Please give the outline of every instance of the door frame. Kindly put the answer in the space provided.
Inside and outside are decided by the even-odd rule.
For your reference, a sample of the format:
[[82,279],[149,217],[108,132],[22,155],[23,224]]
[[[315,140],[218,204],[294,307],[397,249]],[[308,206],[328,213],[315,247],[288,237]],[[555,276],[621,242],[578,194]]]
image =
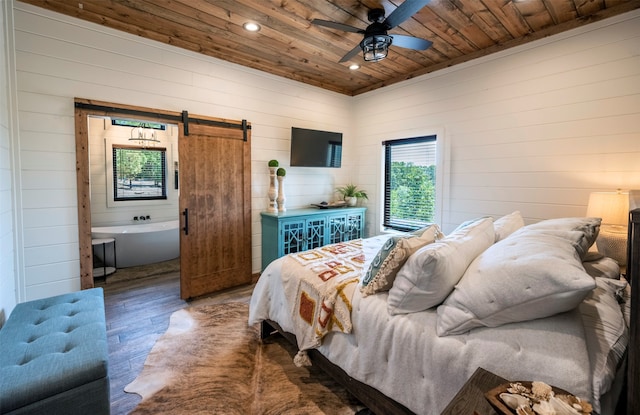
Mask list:
[[[79,256],[81,290],[94,288],[93,267],[93,257],[91,229],[91,199],[89,159],[88,116],[121,116],[134,117],[141,120],[178,124],[178,127],[184,130],[184,136],[188,135],[188,128],[189,122],[212,124],[232,128],[242,128],[246,137],[249,136],[248,131],[252,126],[244,120],[240,122],[225,119],[195,115],[189,115],[187,111],[179,112],[93,100],[81,98],[74,98],[75,138],[78,228]],[[250,219],[250,189],[251,185],[250,180],[245,185],[245,197],[249,210],[248,214]],[[245,160],[245,170],[250,171],[251,160]]]

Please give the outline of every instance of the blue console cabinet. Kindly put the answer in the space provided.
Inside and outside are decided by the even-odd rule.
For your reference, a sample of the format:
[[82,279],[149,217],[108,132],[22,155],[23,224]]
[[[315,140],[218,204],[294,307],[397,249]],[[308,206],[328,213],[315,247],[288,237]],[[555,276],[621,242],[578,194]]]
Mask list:
[[336,243],[353,239],[362,238],[364,234],[366,208],[355,207],[353,208],[319,209],[315,208],[295,209],[277,213],[261,212],[262,234],[262,269],[264,270],[269,263],[278,258],[287,254],[316,248],[327,244]]

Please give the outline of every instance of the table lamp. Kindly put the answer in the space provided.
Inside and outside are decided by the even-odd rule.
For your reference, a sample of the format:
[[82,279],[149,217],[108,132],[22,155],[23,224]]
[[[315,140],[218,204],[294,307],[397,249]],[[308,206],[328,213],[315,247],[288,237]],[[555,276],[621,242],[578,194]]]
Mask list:
[[601,217],[602,221],[599,234],[596,241],[596,245],[600,253],[617,261],[621,267],[626,267],[627,247],[627,235],[629,215],[629,193],[618,191],[616,192],[594,192],[590,194],[587,210],[587,217]]

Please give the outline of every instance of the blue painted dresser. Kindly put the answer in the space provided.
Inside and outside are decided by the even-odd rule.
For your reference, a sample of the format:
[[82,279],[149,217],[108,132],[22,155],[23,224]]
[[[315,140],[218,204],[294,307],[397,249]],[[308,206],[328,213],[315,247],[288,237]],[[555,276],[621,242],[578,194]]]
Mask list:
[[349,208],[323,209],[310,208],[302,209],[295,209],[277,213],[261,212],[262,232],[262,270],[275,259],[288,254],[316,248],[328,244],[360,238],[364,236],[366,208],[358,207]]

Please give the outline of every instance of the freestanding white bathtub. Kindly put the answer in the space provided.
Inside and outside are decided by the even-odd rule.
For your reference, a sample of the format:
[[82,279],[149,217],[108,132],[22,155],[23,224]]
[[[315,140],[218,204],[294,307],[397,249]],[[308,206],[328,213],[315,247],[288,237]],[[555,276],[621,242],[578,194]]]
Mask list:
[[[115,238],[116,252],[117,268],[123,268],[160,262],[170,260],[179,257],[179,220],[161,222],[151,222],[138,224],[100,227],[92,227],[92,238]],[[112,257],[108,247],[106,251],[107,261],[111,263]],[[101,255],[103,252],[95,253]]]

